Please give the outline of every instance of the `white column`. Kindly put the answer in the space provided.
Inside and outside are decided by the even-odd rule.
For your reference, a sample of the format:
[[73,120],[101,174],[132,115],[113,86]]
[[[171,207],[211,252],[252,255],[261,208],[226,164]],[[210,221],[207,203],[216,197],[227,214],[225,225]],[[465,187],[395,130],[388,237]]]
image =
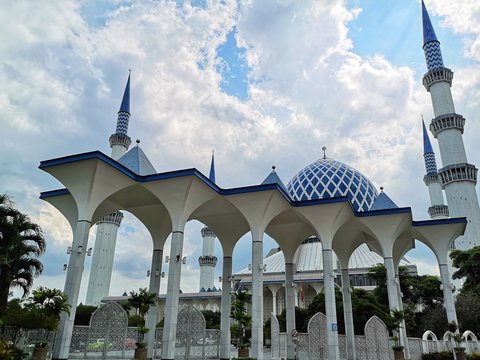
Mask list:
[[182,226],[182,230],[177,230],[172,232],[168,280],[167,289],[167,295],[165,307],[164,329],[162,347],[162,359],[173,360],[175,352],[176,330],[177,324],[178,308],[180,284],[183,246],[184,233]]
[[286,322],[287,344],[287,359],[295,359],[295,344],[291,336],[292,330],[294,330],[296,326],[295,321],[295,290],[294,277],[295,265],[292,263],[285,263],[285,292],[286,314]]
[[272,289],[272,311],[273,315],[277,316],[277,297],[276,297],[278,289],[277,291],[273,291]]
[[259,233],[252,231],[252,315],[252,331],[251,352],[250,356],[259,360],[263,359],[263,232]]
[[388,293],[389,307],[391,311],[399,310],[399,308],[396,279],[395,275],[393,257],[384,257],[384,263],[386,270],[387,292]]
[[70,314],[64,313],[61,314],[59,328],[56,334],[52,358],[55,359],[68,359],[74,321],[83,271],[88,242],[89,232],[91,224],[88,220],[78,220],[73,239],[72,249],[69,260],[65,283],[64,292],[68,297],[68,302],[71,306]]
[[230,278],[232,274],[232,256],[224,256],[223,261],[222,284],[221,311],[221,322],[220,345],[220,359],[225,360],[230,358],[230,341],[231,337],[230,326],[231,298],[231,282]]
[[338,328],[336,313],[336,306],[334,285],[334,281],[332,253],[332,249],[323,249],[324,280],[325,303],[327,323],[327,341],[329,360],[339,360]]
[[341,270],[342,284],[342,293],[344,313],[345,330],[346,334],[347,346],[347,360],[356,360],[355,343],[355,336],[354,329],[353,314],[351,294],[351,289],[350,285],[349,272],[348,268]]
[[[404,346],[404,354],[407,359],[410,359],[410,352],[409,347],[408,336],[406,330],[406,323],[404,318],[401,323],[400,332],[400,341],[402,346]],[[398,298],[399,310],[403,311],[403,302],[402,298],[403,296],[401,290],[400,283],[400,279],[398,274],[396,274],[396,281]]]
[[149,329],[149,331],[147,334],[147,358],[154,358],[154,353],[153,353],[156,336],[156,325],[158,322],[158,303],[159,301],[158,296],[160,288],[161,274],[163,251],[162,249],[155,249],[153,250],[150,274],[149,292],[157,295],[155,304],[151,306],[147,314],[146,318],[145,327]]
[[439,267],[442,284],[443,289],[444,305],[447,315],[447,319],[449,323],[453,321],[458,324],[457,316],[454,301],[453,294],[451,286],[451,281],[448,266],[447,264],[439,264]]

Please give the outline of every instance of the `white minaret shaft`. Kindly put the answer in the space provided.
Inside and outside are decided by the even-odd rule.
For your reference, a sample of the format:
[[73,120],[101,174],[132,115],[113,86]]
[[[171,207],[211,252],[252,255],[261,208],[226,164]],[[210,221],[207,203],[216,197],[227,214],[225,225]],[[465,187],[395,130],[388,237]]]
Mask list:
[[443,168],[438,170],[440,184],[445,191],[450,217],[466,217],[468,222],[464,236],[458,238],[455,242],[455,248],[464,250],[480,244],[480,209],[475,187],[477,179],[477,168],[473,165],[468,163],[462,136],[464,130],[465,118],[456,113],[450,88],[452,84],[453,72],[449,69],[444,67],[439,41],[437,39],[425,6],[422,1],[423,28],[424,42],[423,48],[425,53],[428,71],[423,78],[423,83],[426,89],[430,92],[435,116],[430,125],[430,130],[438,141]]
[[202,256],[199,257],[200,272],[200,276],[199,291],[207,291],[214,288],[215,273],[215,269],[217,261],[217,257],[215,255],[215,241],[216,235],[208,228],[206,227],[201,230],[201,232],[203,239],[203,243]]
[[[201,233],[203,240],[202,256],[199,257],[200,273],[199,291],[207,291],[214,288],[215,274],[215,269],[217,261],[217,257],[215,255],[215,242],[216,236],[213,231],[206,227],[201,230]],[[213,183],[215,183],[215,175],[214,154],[212,150],[211,167],[210,165],[209,180]]]
[[424,122],[422,120],[424,152],[424,158],[426,171],[426,175],[424,177],[424,181],[428,188],[429,192],[431,205],[428,210],[431,219],[435,219],[448,218],[449,214],[448,210],[448,206],[445,205],[444,200],[443,193],[438,174],[435,156]]
[[[109,294],[110,284],[117,236],[119,227],[124,216],[120,211],[106,216],[97,223],[97,230],[95,243],[85,303],[88,305],[99,305],[101,300]],[[130,115],[130,74],[129,74],[122,101],[117,119],[117,124],[115,133],[111,135],[109,140],[112,151],[110,156],[115,160],[121,158],[126,152],[131,143],[131,139],[127,134]]]

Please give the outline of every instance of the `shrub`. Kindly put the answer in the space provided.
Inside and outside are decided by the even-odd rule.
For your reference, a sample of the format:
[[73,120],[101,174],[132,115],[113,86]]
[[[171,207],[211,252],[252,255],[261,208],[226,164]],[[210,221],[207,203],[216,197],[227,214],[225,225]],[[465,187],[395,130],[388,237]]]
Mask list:
[[5,360],[21,360],[23,356],[23,352],[19,349],[14,346],[10,342],[0,341],[0,359]]
[[451,352],[432,352],[434,353],[423,354],[421,359],[424,360],[452,360],[453,358],[453,353]]
[[467,360],[480,360],[480,353],[473,353],[475,354],[471,354],[467,355]]

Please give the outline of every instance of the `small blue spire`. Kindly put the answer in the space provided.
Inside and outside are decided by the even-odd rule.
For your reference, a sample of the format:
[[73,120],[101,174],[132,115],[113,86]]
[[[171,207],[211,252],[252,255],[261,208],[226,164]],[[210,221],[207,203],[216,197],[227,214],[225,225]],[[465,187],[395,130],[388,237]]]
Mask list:
[[423,115],[422,118],[423,131],[424,153],[424,159],[427,175],[430,175],[435,176],[437,173],[437,168],[435,156],[425,125],[423,119]]
[[434,41],[438,41],[427,10],[425,6],[424,1],[422,0],[422,15],[423,29],[423,33],[424,45],[429,42]]
[[428,134],[428,133],[426,129],[425,124],[422,117],[423,133],[423,140],[424,150],[424,154],[430,153],[434,153],[433,150]]
[[122,101],[118,114],[117,118],[116,133],[118,135],[127,135],[130,115],[130,75],[131,71],[129,68],[129,74]]
[[210,182],[211,180],[214,184],[215,182],[215,171],[214,156],[214,152],[212,149],[212,154],[210,170],[209,176]]

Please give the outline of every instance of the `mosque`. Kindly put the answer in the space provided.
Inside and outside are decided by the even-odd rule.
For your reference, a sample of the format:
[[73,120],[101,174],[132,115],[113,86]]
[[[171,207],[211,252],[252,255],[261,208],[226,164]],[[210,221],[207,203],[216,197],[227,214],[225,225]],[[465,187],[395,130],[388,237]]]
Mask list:
[[[428,128],[439,145],[442,167],[438,169],[427,130],[423,123],[424,158],[426,171],[424,180],[429,192],[431,204],[428,210],[431,220],[421,221],[413,220],[410,208],[399,208],[381,188],[379,193],[372,182],[358,170],[324,154],[316,161],[300,170],[285,186],[273,168],[261,185],[223,190],[215,184],[215,169],[213,156],[208,178],[193,168],[163,174],[157,172],[138,143],[128,151],[132,141],[128,135],[130,113],[130,74],[128,79],[118,115],[116,130],[110,137],[111,157],[98,152],[85,153],[41,162],[40,168],[58,178],[67,188],[42,193],[41,197],[59,209],[71,223],[74,235],[65,288],[71,302],[74,317],[88,239],[88,231],[93,224],[98,224],[87,294],[87,304],[98,304],[103,300],[119,300],[108,296],[117,232],[123,218],[120,209],[130,211],[146,225],[154,242],[150,275],[150,291],[159,294],[164,239],[172,233],[171,253],[164,258],[169,267],[167,295],[158,295],[166,300],[148,313],[147,326],[154,326],[159,316],[164,316],[162,359],[174,359],[176,317],[179,305],[190,303],[202,309],[222,310],[221,358],[228,359],[230,292],[233,286],[240,285],[252,290],[252,357],[262,359],[263,320],[270,312],[279,313],[285,309],[287,314],[287,333],[295,329],[294,306],[306,307],[317,293],[325,292],[329,359],[338,359],[338,339],[336,320],[334,286],[341,287],[344,301],[348,359],[353,359],[353,324],[349,291],[352,286],[372,289],[375,285],[365,276],[369,268],[379,263],[386,266],[390,310],[401,308],[397,266],[402,265],[415,274],[417,269],[403,255],[415,246],[415,240],[421,241],[431,248],[438,260],[448,321],[456,320],[452,291],[451,267],[447,254],[452,248],[467,249],[480,244],[477,235],[480,231],[480,209],[476,192],[477,168],[468,163],[462,137],[466,118],[456,113],[451,92],[453,72],[444,66],[439,43],[422,0],[424,50],[428,71],[423,78],[423,84],[431,96],[434,115]],[[206,224],[202,230],[203,250],[199,259],[200,273],[199,292],[192,294],[181,294],[180,288],[184,224],[192,218]],[[237,240],[247,232],[252,234],[252,264],[237,273],[231,271],[233,248]],[[67,358],[73,320],[65,314],[56,340],[54,358]],[[217,235],[224,251],[221,290],[214,285],[217,260],[214,247]],[[263,257],[263,233],[275,239],[279,245]],[[292,340],[287,341],[288,359],[294,359]]]

